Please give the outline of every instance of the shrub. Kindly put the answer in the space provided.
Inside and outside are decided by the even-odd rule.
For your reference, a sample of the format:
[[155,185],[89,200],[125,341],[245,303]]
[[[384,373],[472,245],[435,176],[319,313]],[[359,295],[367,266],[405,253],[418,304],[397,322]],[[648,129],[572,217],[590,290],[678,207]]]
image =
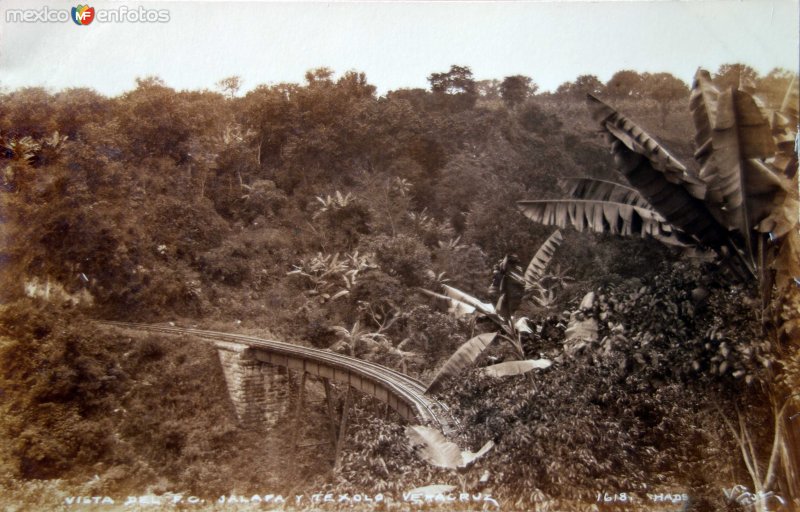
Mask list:
[[448,313],[432,310],[428,305],[420,305],[408,311],[406,318],[409,341],[408,348],[425,354],[427,370],[431,370],[437,366],[440,361],[450,356],[468,337],[468,327]]
[[161,244],[167,245],[170,254],[182,259],[191,260],[196,253],[210,249],[219,245],[228,231],[227,225],[214,210],[210,202],[205,199],[195,203],[190,203],[168,196],[159,196],[146,216],[146,220],[151,228],[150,235],[155,247]]
[[562,124],[558,117],[549,114],[534,101],[528,101],[519,111],[517,115],[518,121],[523,128],[529,131],[538,133],[546,136],[553,132],[557,132],[561,130]]
[[423,243],[416,238],[406,235],[399,235],[395,237],[390,237],[383,235],[379,235],[368,240],[365,244],[370,252],[374,253],[378,264],[382,271],[400,280],[403,285],[411,287],[423,284],[425,280],[425,271],[431,267],[430,253]]
[[316,222],[323,227],[324,239],[316,241],[329,251],[342,250],[350,250],[357,245],[362,236],[369,233],[370,213],[365,206],[356,201],[352,201],[348,204],[341,207],[328,209],[317,216]]
[[251,223],[260,216],[271,218],[280,213],[287,204],[287,198],[284,192],[278,189],[273,181],[269,180],[256,180],[249,188],[240,200],[240,204],[237,211],[237,217],[243,219],[247,224]]
[[433,251],[433,264],[436,272],[444,272],[444,277],[457,284],[460,289],[482,295],[486,288],[488,282],[487,278],[490,274],[486,255],[478,245],[451,247],[444,245]]
[[231,286],[236,286],[241,285],[243,281],[248,278],[250,271],[247,259],[247,253],[240,247],[235,244],[226,244],[221,247],[216,248],[204,254],[200,257],[198,266],[205,280],[219,282]]
[[[393,277],[378,269],[373,269],[358,275],[358,279],[347,298],[353,308],[359,308],[365,305],[372,307],[376,311],[402,311],[405,307],[408,292],[397,277]],[[366,317],[362,317],[365,322],[370,320]]]

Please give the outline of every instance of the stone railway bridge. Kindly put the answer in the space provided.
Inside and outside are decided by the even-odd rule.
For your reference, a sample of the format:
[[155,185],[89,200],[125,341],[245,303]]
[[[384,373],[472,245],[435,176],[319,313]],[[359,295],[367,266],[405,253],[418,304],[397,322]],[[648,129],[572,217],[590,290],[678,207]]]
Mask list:
[[[290,373],[300,374],[299,399],[297,403],[296,419],[300,417],[307,375],[321,379],[324,385],[332,423],[331,430],[338,457],[347,424],[351,387],[386,404],[405,420],[431,426],[447,434],[453,431],[454,422],[444,404],[425,394],[426,385],[400,372],[374,363],[328,351],[244,335],[162,325],[115,322],[97,322],[101,324],[126,329],[192,337],[213,343],[217,349],[230,396],[240,424],[247,428],[271,428],[284,416],[289,406]],[[333,408],[330,386],[332,382],[346,386],[345,401],[338,436],[333,421]]]

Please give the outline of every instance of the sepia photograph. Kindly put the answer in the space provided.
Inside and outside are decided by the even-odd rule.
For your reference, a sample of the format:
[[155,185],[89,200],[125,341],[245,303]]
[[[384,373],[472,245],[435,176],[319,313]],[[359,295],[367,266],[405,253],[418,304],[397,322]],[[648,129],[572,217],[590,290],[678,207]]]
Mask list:
[[797,0],[255,1],[0,0],[0,511],[281,511],[800,512],[800,213],[798,113],[800,82],[800,5]]

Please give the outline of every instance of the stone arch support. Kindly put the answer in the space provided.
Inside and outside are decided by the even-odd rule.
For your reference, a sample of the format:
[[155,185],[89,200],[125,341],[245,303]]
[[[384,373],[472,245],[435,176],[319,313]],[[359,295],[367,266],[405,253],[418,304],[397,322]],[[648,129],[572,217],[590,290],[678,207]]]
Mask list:
[[229,396],[233,405],[239,422],[243,427],[255,429],[271,428],[283,417],[289,406],[288,372],[284,369],[258,360],[254,355],[253,350],[246,345],[228,342],[215,342],[226,382]]

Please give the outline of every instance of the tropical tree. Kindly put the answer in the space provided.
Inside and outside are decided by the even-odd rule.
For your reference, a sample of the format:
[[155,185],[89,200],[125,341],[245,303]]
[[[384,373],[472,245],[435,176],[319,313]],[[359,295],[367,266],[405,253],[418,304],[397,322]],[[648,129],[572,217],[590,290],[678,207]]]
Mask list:
[[478,95],[477,86],[470,68],[466,66],[451,65],[449,72],[439,73],[432,73],[428,78],[432,90],[434,94],[443,99],[447,99],[446,104],[461,108],[471,108],[474,104]]
[[779,111],[784,110],[783,106],[784,102],[791,102],[792,95],[796,98],[800,85],[800,81],[798,81],[797,74],[782,68],[775,68],[765,76],[758,79],[756,84],[759,95],[765,99],[768,107]]
[[661,72],[663,73],[643,73],[641,76],[641,86],[643,95],[661,102],[667,102],[685,99],[690,90],[687,84],[670,73]]
[[740,63],[729,64],[721,64],[713,78],[714,84],[722,90],[730,88],[738,89],[741,84],[749,83],[753,85],[758,78],[758,73],[750,66]]
[[566,95],[578,97],[585,97],[586,94],[599,94],[603,92],[605,87],[596,75],[580,75],[572,82],[567,82],[560,84],[556,91],[556,94],[561,95]]
[[241,87],[242,83],[242,78],[236,75],[235,75],[221,79],[215,84],[217,87],[226,97],[231,98],[235,97]]
[[0,131],[7,136],[19,137],[28,136],[36,138],[43,136],[57,129],[56,110],[52,96],[42,87],[26,87],[4,95],[2,109],[0,109]]
[[605,93],[614,98],[634,98],[640,96],[641,90],[642,75],[635,71],[631,70],[622,70],[615,73],[606,84],[605,89]]
[[107,116],[111,107],[112,101],[91,89],[85,88],[70,88],[53,95],[53,103],[58,131],[73,140],[83,138],[87,128],[90,124],[101,123]]
[[433,73],[427,78],[431,85],[431,90],[436,93],[455,94],[473,94],[476,90],[476,86],[470,67],[464,66],[452,65],[449,71],[444,73]]
[[499,87],[501,97],[508,107],[513,107],[524,102],[531,94],[535,93],[538,87],[531,78],[523,75],[515,75],[506,77],[502,82]]
[[272,86],[260,85],[245,95],[242,104],[244,122],[247,129],[251,130],[257,134],[255,139],[258,166],[265,168],[270,167],[274,169],[282,164],[282,150],[294,128],[293,124],[299,116],[296,111],[294,98],[299,87],[295,84],[280,84]]
[[689,87],[683,81],[669,73],[643,73],[641,76],[641,84],[642,94],[646,97],[652,98],[658,102],[661,116],[661,125],[663,128],[666,124],[667,115],[672,104],[676,101],[684,99],[689,92]]
[[223,99],[220,94],[205,92],[178,92],[166,86],[162,80],[156,77],[136,79],[137,88],[122,95],[116,102],[116,119],[119,124],[119,130],[128,140],[129,156],[133,159],[141,159],[156,156],[167,156],[179,163],[185,162],[192,150],[192,139],[209,129],[216,132],[221,131],[215,126],[219,118],[218,113],[227,111],[222,105]]
[[338,89],[348,97],[355,98],[373,98],[376,91],[376,87],[368,83],[365,73],[353,71],[348,71],[337,80],[336,84]]
[[476,88],[478,95],[482,98],[491,100],[496,99],[500,97],[500,86],[501,82],[496,79],[491,79],[487,80],[481,80],[476,83]]

